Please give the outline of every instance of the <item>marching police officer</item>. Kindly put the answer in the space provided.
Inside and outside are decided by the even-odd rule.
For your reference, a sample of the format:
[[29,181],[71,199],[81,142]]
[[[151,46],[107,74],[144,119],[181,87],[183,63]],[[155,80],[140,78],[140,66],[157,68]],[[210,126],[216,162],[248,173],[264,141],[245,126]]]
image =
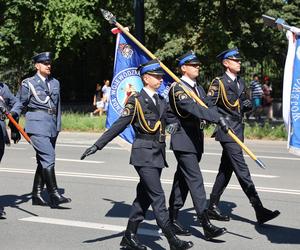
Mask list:
[[[10,90],[6,84],[0,82],[0,163],[4,154],[5,146],[5,144],[10,144],[10,140],[7,133],[6,128],[5,118],[6,118],[5,114],[17,101],[17,100]],[[9,121],[9,126],[11,130],[11,139],[16,143],[21,139],[20,134],[13,124]],[[0,217],[1,219],[5,215],[4,208],[0,206]],[[16,119],[14,120],[18,120],[18,118],[17,114],[13,113],[12,112],[12,116]]]
[[[220,142],[223,149],[219,171],[214,184],[210,198],[210,202],[208,212],[209,218],[219,220],[228,221],[229,217],[221,213],[217,206],[221,196],[229,182],[233,172],[234,172],[245,194],[254,208],[258,223],[262,224],[278,216],[281,212],[277,211],[271,211],[264,208],[256,190],[250,174],[249,169],[244,159],[241,147],[221,129],[216,129],[215,134],[216,140]],[[243,113],[252,109],[251,101],[247,97],[245,84],[243,80],[239,75],[241,64],[241,58],[238,49],[234,48],[222,52],[217,57],[221,62],[225,69],[225,73],[220,77],[215,78],[209,88],[208,95],[211,99],[218,107],[219,113],[226,119],[229,126],[235,133],[240,140],[244,141],[244,132]]]
[[144,86],[140,93],[136,93],[130,96],[121,116],[96,142],[96,143],[85,151],[81,159],[100,150],[110,141],[125,129],[131,123],[135,132],[135,139],[132,145],[130,164],[134,165],[135,169],[140,177],[140,181],[137,186],[137,195],[132,205],[127,227],[120,245],[127,249],[134,249],[143,250],[147,248],[139,242],[136,236],[138,226],[144,219],[150,204],[156,217],[157,223],[167,238],[171,249],[188,249],[192,247],[194,243],[180,240],[174,233],[170,225],[169,216],[165,203],[165,198],[160,179],[162,169],[167,165],[165,155],[165,133],[167,105],[164,99],[155,92],[160,87],[164,73],[157,60],[152,60],[140,66],[139,70]]
[[58,191],[55,173],[55,146],[58,134],[61,128],[61,114],[60,85],[59,81],[51,76],[51,52],[44,52],[34,56],[33,60],[36,70],[36,74],[33,76],[23,80],[18,93],[19,105],[13,108],[16,113],[20,114],[22,109],[26,108],[27,112],[25,117],[26,121],[25,129],[29,136],[34,146],[36,153],[37,167],[33,183],[32,198],[32,205],[39,205],[43,206],[47,205],[41,195],[44,185],[46,185],[49,196],[49,206],[52,208],[57,208],[60,204],[72,202],[70,198],[63,197]]
[[198,218],[202,225],[204,231],[204,235],[207,240],[220,236],[226,232],[226,228],[219,228],[211,224],[207,215],[206,210],[207,206],[206,197],[203,180],[199,165],[203,151],[203,143],[204,137],[203,132],[203,128],[206,121],[220,124],[224,130],[228,129],[225,122],[220,116],[215,107],[207,108],[198,104],[190,93],[192,92],[209,106],[211,106],[207,99],[206,94],[203,88],[197,84],[196,79],[199,75],[200,62],[194,52],[189,51],[177,59],[179,68],[182,74],[181,80],[181,84],[174,83],[169,92],[169,100],[173,111],[177,117],[179,125],[179,129],[171,136],[171,148],[174,153],[178,163],[176,172],[174,176],[173,185],[169,201],[169,209],[170,217],[174,231],[179,235],[190,235],[189,231],[183,228],[178,221],[178,211],[183,207],[189,190],[190,191],[192,199]]

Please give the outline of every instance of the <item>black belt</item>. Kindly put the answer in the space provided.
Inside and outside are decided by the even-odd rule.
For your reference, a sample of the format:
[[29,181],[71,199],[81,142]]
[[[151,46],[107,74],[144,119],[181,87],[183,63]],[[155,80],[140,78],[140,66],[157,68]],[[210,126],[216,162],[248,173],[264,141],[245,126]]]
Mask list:
[[227,120],[237,122],[243,122],[243,117],[241,116],[234,116],[226,115],[224,118]]
[[26,109],[31,112],[37,112],[41,111],[46,113],[50,115],[56,115],[57,113],[56,109],[45,109],[31,108]]
[[152,134],[154,135],[148,134],[140,134],[136,133],[136,138],[139,139],[150,140],[152,141],[165,142],[166,135],[164,134]]

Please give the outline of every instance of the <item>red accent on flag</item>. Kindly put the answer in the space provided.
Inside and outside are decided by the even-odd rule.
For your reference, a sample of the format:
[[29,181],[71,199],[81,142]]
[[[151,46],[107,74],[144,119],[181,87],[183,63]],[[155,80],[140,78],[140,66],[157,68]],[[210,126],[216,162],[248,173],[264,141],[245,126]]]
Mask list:
[[111,32],[115,35],[119,33],[123,33],[122,32],[119,28],[115,27],[116,28],[111,29]]

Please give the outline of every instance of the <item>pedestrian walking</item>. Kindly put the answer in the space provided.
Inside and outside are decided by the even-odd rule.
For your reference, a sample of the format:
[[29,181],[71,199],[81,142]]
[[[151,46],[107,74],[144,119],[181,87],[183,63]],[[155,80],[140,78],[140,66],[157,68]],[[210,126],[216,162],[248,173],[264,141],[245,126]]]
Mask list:
[[[182,75],[181,79],[181,85],[174,83],[169,92],[169,98],[172,109],[178,120],[179,126],[177,130],[171,137],[171,146],[178,163],[169,200],[169,209],[170,217],[174,231],[179,235],[190,235],[189,231],[183,228],[179,222],[178,217],[179,210],[183,207],[189,191],[191,195],[198,219],[203,228],[205,238],[209,240],[225,233],[227,229],[217,227],[212,224],[209,219],[206,211],[207,207],[206,194],[202,174],[199,165],[203,151],[204,136],[203,131],[206,121],[216,123],[222,124],[223,129],[227,129],[224,119],[220,117],[216,108],[207,102],[207,97],[203,88],[197,83],[196,79],[199,75],[200,66],[200,62],[194,52],[189,51],[177,59],[179,69]],[[197,103],[188,93],[186,90],[194,92],[200,99],[205,101],[209,108],[203,107]]]
[[[5,124],[6,117],[5,113],[9,111],[17,101],[16,97],[13,95],[8,86],[4,83],[0,82],[0,162],[1,162],[5,149],[5,144],[10,145],[10,139],[7,132],[6,127],[6,122]],[[9,125],[11,132],[11,139],[14,141],[15,145],[21,138],[20,134],[13,124],[10,121],[8,125]],[[4,218],[5,214],[4,208],[0,206],[0,218]],[[19,118],[17,114],[13,112],[11,112],[11,116],[12,115],[14,119],[18,121],[18,117]]]
[[135,132],[135,139],[132,146],[130,162],[134,167],[140,179],[136,189],[137,195],[132,205],[127,227],[120,245],[127,249],[132,249],[145,250],[147,247],[140,243],[136,237],[138,226],[144,219],[149,206],[152,207],[158,226],[161,228],[169,243],[171,249],[176,249],[180,250],[192,248],[193,242],[180,240],[173,232],[165,202],[165,198],[160,179],[163,167],[167,167],[165,147],[165,130],[167,119],[166,115],[168,107],[164,99],[157,94],[157,89],[161,86],[163,73],[158,60],[152,60],[141,66],[138,70],[141,76],[144,86],[140,93],[131,94],[127,102],[120,118],[98,139],[94,145],[87,149],[81,157],[81,159],[100,150],[110,141],[117,136],[131,123]]
[[[231,178],[233,172],[234,172],[242,189],[248,198],[255,211],[257,222],[262,224],[277,217],[280,213],[278,210],[272,211],[263,206],[251,177],[249,169],[245,161],[241,147],[221,129],[217,128],[214,134],[216,140],[220,142],[223,149],[219,169],[210,197],[210,202],[208,212],[209,218],[224,221],[228,221],[230,216],[223,215],[218,208],[218,204],[221,196],[226,188]],[[213,102],[218,106],[219,113],[226,119],[230,127],[241,141],[244,141],[244,130],[243,113],[252,108],[251,101],[246,97],[245,90],[245,83],[239,75],[241,67],[241,58],[238,49],[234,48],[222,52],[217,57],[224,67],[225,71],[223,75],[214,79],[209,89],[208,94]]]
[[61,126],[61,111],[60,88],[60,84],[58,80],[51,76],[51,52],[44,52],[33,56],[33,62],[37,71],[34,76],[24,79],[21,84],[18,94],[17,94],[19,105],[13,107],[13,111],[20,115],[22,109],[26,108],[25,123],[25,129],[33,144],[36,152],[36,156],[37,166],[34,178],[32,193],[32,205],[46,206],[47,202],[42,198],[41,194],[45,183],[49,196],[49,206],[56,209],[61,204],[71,202],[71,199],[63,196],[58,192],[55,170],[55,148],[56,142]]

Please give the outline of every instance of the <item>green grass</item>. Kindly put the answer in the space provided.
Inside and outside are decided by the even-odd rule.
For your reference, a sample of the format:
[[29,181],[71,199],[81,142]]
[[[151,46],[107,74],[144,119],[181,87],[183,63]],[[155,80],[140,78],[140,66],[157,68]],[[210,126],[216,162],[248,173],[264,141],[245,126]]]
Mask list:
[[254,126],[250,126],[250,125],[246,123],[245,132],[245,137],[249,139],[272,139],[270,140],[277,139],[287,139],[287,132],[285,128],[284,124],[276,125],[272,125],[268,123],[266,123],[262,126],[261,126],[256,123],[255,124]]
[[[62,130],[64,131],[68,131],[95,132],[104,131],[105,127],[106,116],[102,116],[90,117],[89,114],[76,113],[64,112],[62,115]],[[20,120],[20,124],[21,124],[23,128],[25,124],[25,119],[23,115]]]
[[[272,125],[268,123],[266,123],[262,126],[256,123],[252,124],[245,123],[245,138],[250,139],[267,139],[274,140],[274,139],[278,140],[282,140],[287,139],[287,133],[285,129],[284,124],[276,125]],[[214,129],[215,126],[212,125],[205,129],[205,135],[210,137],[213,133]]]
[[[97,132],[104,131],[105,127],[105,123],[106,117],[105,115],[100,117],[99,116],[95,117],[90,117],[89,114],[75,113],[65,112],[62,116],[62,130],[67,131]],[[273,125],[266,123],[262,126],[258,125],[257,123],[251,124],[246,123],[245,130],[245,138],[250,139],[260,139],[283,140],[287,138],[287,133],[283,124],[277,125]],[[205,135],[209,137],[211,136],[214,130],[214,126],[212,125],[205,129]],[[24,128],[24,117],[21,117],[20,123]]]
[[71,113],[63,113],[62,118],[62,129],[65,131],[85,131],[98,132],[105,129],[105,126],[106,116],[102,116],[90,117],[89,114]]

